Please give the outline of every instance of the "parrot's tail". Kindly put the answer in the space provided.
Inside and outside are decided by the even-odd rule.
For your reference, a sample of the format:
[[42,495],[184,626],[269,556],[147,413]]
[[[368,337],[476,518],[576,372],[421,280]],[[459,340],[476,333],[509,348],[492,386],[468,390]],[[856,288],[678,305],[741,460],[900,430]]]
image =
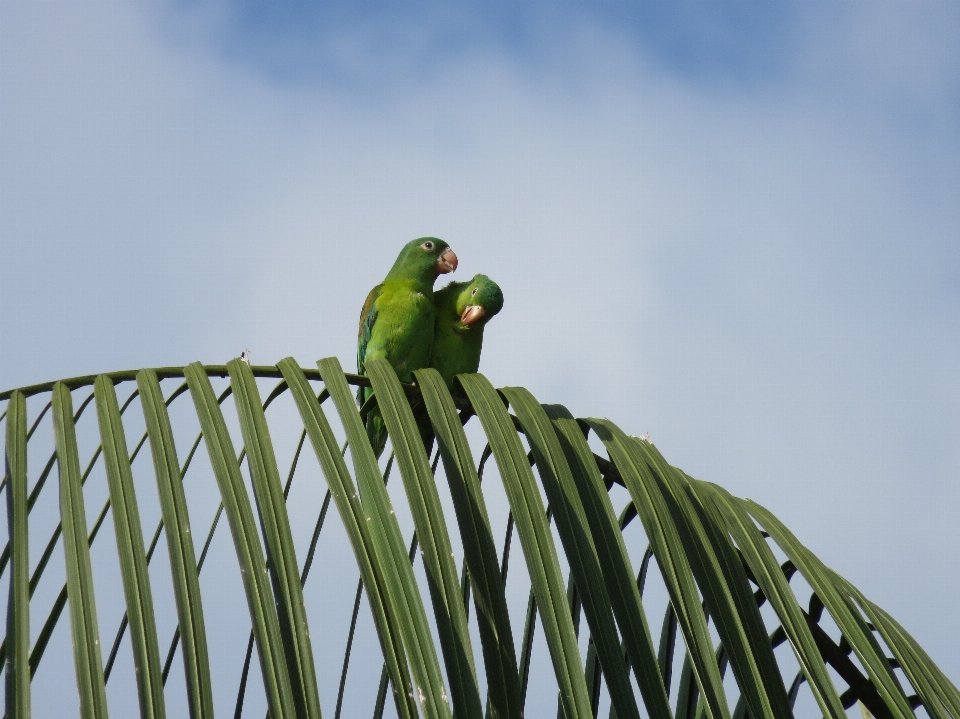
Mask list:
[[423,404],[421,404],[413,409],[418,428],[428,460],[431,456],[434,442],[434,431],[427,412]]
[[385,425],[380,412],[379,407],[373,407],[367,415],[366,422],[366,427],[367,435],[375,454],[378,459],[383,453],[387,438],[387,433]]
[[[379,407],[374,404],[366,410],[365,425],[367,436],[378,460],[384,450],[388,435]],[[413,408],[414,414],[418,428],[428,458],[432,451],[434,436],[433,429],[426,409],[422,403]],[[370,389],[361,387],[358,391],[358,402],[362,409],[370,399],[373,393]]]
[[[366,409],[365,425],[367,436],[378,459],[383,452],[387,437],[387,431],[379,408],[374,404]],[[372,389],[368,387],[359,387],[357,393],[357,400],[361,410],[361,417],[364,413],[364,408],[373,395]]]

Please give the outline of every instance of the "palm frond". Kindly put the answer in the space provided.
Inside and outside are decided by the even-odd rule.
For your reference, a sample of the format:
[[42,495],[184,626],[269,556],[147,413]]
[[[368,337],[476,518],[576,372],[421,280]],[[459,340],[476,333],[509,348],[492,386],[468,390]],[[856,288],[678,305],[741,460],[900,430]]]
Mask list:
[[[454,397],[434,370],[417,371],[415,385],[402,385],[386,362],[368,363],[369,378],[346,374],[334,358],[305,369],[288,357],[276,366],[252,367],[243,362],[120,372],[62,380],[0,393],[6,441],[5,478],[9,541],[0,556],[0,573],[9,583],[4,659],[6,716],[29,717],[38,697],[65,689],[37,668],[50,651],[71,652],[80,717],[105,717],[109,703],[138,704],[141,717],[161,717],[181,705],[196,719],[236,709],[261,700],[271,717],[310,717],[394,713],[401,718],[520,717],[553,688],[566,719],[589,719],[606,705],[615,716],[661,719],[784,719],[800,708],[837,719],[854,710],[875,717],[912,717],[920,707],[933,719],[960,719],[960,692],[895,619],[812,554],[770,511],[672,467],[653,444],[630,436],[608,420],[576,419],[560,405],[543,405],[522,387],[497,390],[481,375],[463,375]],[[229,588],[202,582],[200,571],[215,545],[221,512],[226,516],[247,618],[236,634],[251,637],[246,657],[225,658],[205,617],[230,603]],[[205,460],[219,501],[198,559],[191,529],[201,508],[183,484],[195,455]],[[386,471],[370,445],[351,387],[370,387],[389,434]],[[191,413],[201,428],[181,467],[174,436]],[[338,524],[352,553],[353,578],[343,583],[344,556],[336,556],[330,524]],[[122,591],[124,611],[120,617],[98,613],[95,595]],[[119,628],[105,667],[101,651],[100,625],[107,620]],[[60,514],[50,518],[46,487],[56,465]],[[69,604],[71,650],[63,648],[56,627]],[[120,581],[113,587],[97,567],[114,556]],[[61,555],[66,582],[42,582]],[[336,613],[317,603],[317,587],[343,605]],[[169,574],[152,562],[163,533]],[[295,445],[285,484],[281,480],[281,454]],[[104,523],[113,523],[114,545],[96,541]],[[182,656],[181,681],[168,683],[175,654]],[[345,636],[348,647],[340,662],[330,636]],[[103,506],[89,526],[84,496]],[[142,524],[148,513],[161,519],[147,539]],[[39,472],[30,475],[26,458],[41,451]],[[145,428],[127,408],[140,402]],[[116,390],[136,384],[121,406]],[[95,427],[83,412],[90,403],[96,408]],[[499,556],[496,526],[507,527]],[[394,462],[401,481],[385,484]],[[136,462],[146,444],[153,462]],[[427,451],[435,442],[439,458],[431,465]],[[322,409],[328,399],[337,411],[335,420]],[[80,446],[95,447],[82,465]],[[32,618],[40,628],[30,646]],[[31,566],[30,538],[39,550]]]

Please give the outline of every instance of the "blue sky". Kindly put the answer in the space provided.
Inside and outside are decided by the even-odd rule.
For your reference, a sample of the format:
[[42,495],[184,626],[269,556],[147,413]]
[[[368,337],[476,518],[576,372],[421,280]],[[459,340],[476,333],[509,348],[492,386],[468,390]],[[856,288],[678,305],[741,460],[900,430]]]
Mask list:
[[960,631],[948,619],[960,604],[959,484],[960,216],[960,8],[954,3],[601,3],[327,4],[191,3],[23,3],[1,0],[0,16],[0,384],[5,388],[61,377],[123,368],[224,361],[248,346],[259,364],[294,354],[304,365],[333,354],[351,366],[358,307],[406,240],[423,235],[443,236],[461,256],[460,276],[488,273],[504,287],[506,308],[489,329],[482,368],[497,385],[526,385],[541,401],[567,404],[578,415],[608,416],[632,433],[648,432],[672,463],[769,507],[826,561],[904,623],[954,681],[960,680]]
[[[562,62],[577,59],[566,44],[585,22],[601,31],[620,35],[648,59],[692,81],[707,84],[718,82],[750,87],[779,80],[789,69],[797,23],[807,14],[804,4],[726,3],[570,3],[459,3],[455,9],[444,3],[425,3],[410,7],[400,3],[382,2],[343,4],[290,3],[279,6],[247,2],[223,3],[177,3],[189,16],[217,14],[216,22],[205,24],[206,38],[232,60],[252,66],[277,82],[318,86],[343,81],[354,95],[365,80],[382,90],[405,79],[421,80],[472,53],[504,52],[537,74],[562,74]],[[342,50],[346,39],[364,52],[352,57]],[[829,15],[844,15],[835,9]]]

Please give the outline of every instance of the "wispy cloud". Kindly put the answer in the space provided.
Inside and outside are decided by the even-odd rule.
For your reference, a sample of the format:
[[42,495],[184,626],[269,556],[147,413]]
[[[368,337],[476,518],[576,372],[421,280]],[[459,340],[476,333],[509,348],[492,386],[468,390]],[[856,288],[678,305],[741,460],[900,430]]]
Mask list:
[[584,3],[460,3],[455,7],[436,2],[401,4],[386,2],[264,5],[260,3],[211,1],[171,3],[165,17],[172,37],[201,39],[232,60],[256,69],[279,83],[340,85],[354,92],[369,85],[395,89],[416,77],[431,77],[445,64],[456,63],[477,52],[500,51],[529,66],[551,75],[564,60],[575,60],[576,50],[569,44],[586,24],[615,35],[638,47],[646,58],[704,86],[717,82],[751,86],[771,82],[788,71],[795,49],[797,19],[808,13],[802,3],[640,3],[618,2]]

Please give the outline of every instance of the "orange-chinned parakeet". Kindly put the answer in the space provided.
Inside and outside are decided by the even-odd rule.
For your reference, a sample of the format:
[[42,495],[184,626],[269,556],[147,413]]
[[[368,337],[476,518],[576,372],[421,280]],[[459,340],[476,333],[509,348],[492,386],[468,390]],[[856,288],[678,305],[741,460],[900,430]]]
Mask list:
[[[404,246],[384,281],[370,291],[361,311],[358,335],[357,365],[359,374],[365,374],[365,364],[369,359],[384,358],[388,360],[402,382],[411,382],[413,371],[428,366],[432,350],[436,314],[433,287],[438,275],[455,271],[458,261],[456,255],[446,242],[436,238],[426,237],[411,241]],[[386,431],[378,408],[373,408],[367,416],[367,432],[377,456],[381,455],[386,439]],[[372,393],[368,387],[358,390],[358,400],[362,406]]]
[[439,371],[448,387],[452,389],[454,377],[458,374],[478,372],[485,324],[503,308],[503,295],[499,286],[486,275],[478,274],[470,282],[452,282],[434,294],[434,303],[436,307],[436,320],[432,355],[429,366]]

